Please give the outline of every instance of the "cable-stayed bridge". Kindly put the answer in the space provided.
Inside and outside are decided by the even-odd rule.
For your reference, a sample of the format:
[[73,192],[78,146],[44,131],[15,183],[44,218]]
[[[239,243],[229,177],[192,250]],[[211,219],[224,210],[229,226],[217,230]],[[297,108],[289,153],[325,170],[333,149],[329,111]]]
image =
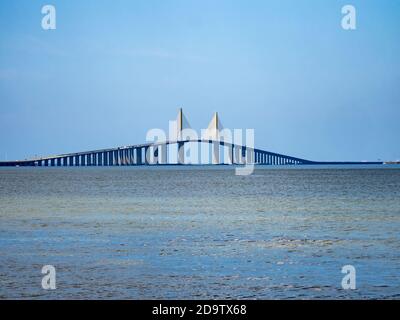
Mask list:
[[[204,165],[211,164],[217,165],[222,164],[241,165],[245,164],[268,165],[306,165],[369,164],[383,164],[383,162],[354,162],[350,161],[330,162],[313,161],[259,149],[249,145],[237,143],[221,135],[223,128],[217,112],[215,113],[206,131],[206,135],[199,138],[185,136],[185,131],[191,127],[180,108],[176,122],[175,133],[172,138],[162,140],[162,141],[104,149],[55,155],[22,160],[8,161],[0,161],[0,166],[16,167],[21,166],[55,167],[88,166],[125,166],[148,165],[181,165],[200,164]],[[211,159],[207,158],[206,161],[197,159],[187,159],[187,149],[193,149],[193,144],[204,144],[211,147]],[[167,150],[174,147],[176,151],[175,157],[171,155],[171,150]],[[225,157],[221,162],[221,154]],[[200,148],[204,151],[208,148]]]

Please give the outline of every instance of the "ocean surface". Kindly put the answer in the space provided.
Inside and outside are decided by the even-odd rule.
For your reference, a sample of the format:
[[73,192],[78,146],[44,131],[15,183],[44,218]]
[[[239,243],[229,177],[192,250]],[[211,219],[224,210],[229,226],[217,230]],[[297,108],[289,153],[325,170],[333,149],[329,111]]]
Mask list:
[[[227,298],[250,299],[400,299],[400,166],[331,167],[259,168],[251,176],[236,176],[232,167],[173,167],[66,168],[4,168],[0,170],[0,299],[26,298],[41,299],[157,299],[223,299]],[[41,287],[43,265],[53,265],[56,269],[56,290],[45,290]],[[344,290],[341,285],[344,265],[353,265],[356,270],[356,290]]]

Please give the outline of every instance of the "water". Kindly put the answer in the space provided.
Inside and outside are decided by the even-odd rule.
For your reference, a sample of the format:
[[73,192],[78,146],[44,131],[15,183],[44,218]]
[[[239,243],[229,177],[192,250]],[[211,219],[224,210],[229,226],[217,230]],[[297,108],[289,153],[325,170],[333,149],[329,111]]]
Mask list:
[[[156,298],[177,299],[228,298],[264,299],[389,298],[400,299],[400,170],[388,167],[367,169],[358,167],[291,169],[257,169],[252,176],[235,176],[231,167],[189,168],[19,168],[0,169],[0,298],[66,299],[70,298],[135,299]],[[41,268],[49,264],[56,267],[57,290],[43,290]],[[343,290],[341,268],[349,263],[356,268],[356,290]]]

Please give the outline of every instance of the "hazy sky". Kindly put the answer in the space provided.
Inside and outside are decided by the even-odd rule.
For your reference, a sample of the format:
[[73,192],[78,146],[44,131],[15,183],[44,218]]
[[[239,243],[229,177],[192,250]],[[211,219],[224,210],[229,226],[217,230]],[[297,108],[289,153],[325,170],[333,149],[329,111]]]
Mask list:
[[[168,121],[176,117],[177,107],[182,107],[193,127],[198,129],[206,127],[214,111],[218,111],[225,128],[254,128],[256,147],[313,160],[382,160],[400,159],[400,1],[372,1],[296,0],[290,1],[200,0],[86,1],[32,1],[1,0],[0,5],[0,160],[104,148],[145,142],[146,130],[153,128],[168,128]],[[350,3],[357,8],[357,30],[347,32],[341,28],[341,7]],[[56,5],[57,29],[45,31],[41,27],[41,7],[46,4]]]

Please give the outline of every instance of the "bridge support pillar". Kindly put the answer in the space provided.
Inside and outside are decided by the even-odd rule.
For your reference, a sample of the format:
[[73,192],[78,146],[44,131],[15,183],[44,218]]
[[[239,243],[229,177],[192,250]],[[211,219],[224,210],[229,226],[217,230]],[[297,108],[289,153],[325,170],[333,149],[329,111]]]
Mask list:
[[240,162],[241,164],[245,164],[246,162],[246,156],[247,150],[245,146],[242,146],[241,149],[241,155]]
[[246,163],[249,164],[254,163],[254,150],[249,148],[246,148],[246,156],[247,154]]
[[145,165],[149,165],[150,161],[150,150],[149,146],[145,146],[144,149],[144,163]]
[[131,157],[130,152],[130,148],[129,148],[125,150],[125,165],[128,165],[126,166],[130,165]]
[[123,150],[119,149],[117,152],[118,166],[122,166],[123,164]]
[[136,148],[136,163],[137,165],[141,165],[142,163],[142,148]]
[[137,159],[136,148],[132,148],[132,165],[138,164],[137,163]]
[[129,151],[129,165],[133,165],[134,163],[134,151],[133,153],[134,149],[132,148],[130,148]]
[[111,165],[116,166],[118,165],[118,152],[119,151],[115,150],[111,152],[112,154],[112,161]]
[[123,150],[119,149],[117,152],[118,166],[122,166],[123,164]]
[[124,159],[123,164],[127,166],[128,164],[129,166],[129,149],[124,149],[123,152],[124,157],[122,158]]
[[120,149],[118,153],[119,153],[119,165],[121,166],[125,165],[125,149]]
[[115,155],[114,155],[115,157],[114,162],[116,166],[120,166],[121,164],[121,150],[119,149],[115,151]]
[[124,149],[123,152],[123,165],[127,166],[129,163],[129,149]]
[[131,165],[131,148],[128,148],[126,151],[126,165],[129,165],[127,166]]
[[111,152],[107,151],[105,152],[104,153],[104,165],[106,166],[110,166],[110,153]]
[[104,166],[108,166],[109,164],[109,151],[108,153],[107,151],[103,153],[103,164]]
[[239,164],[241,163],[241,155],[240,157],[241,148],[238,146],[237,145],[235,149],[234,147],[234,163]]
[[168,149],[167,144],[163,144],[159,146],[159,150],[161,154],[159,154],[159,164],[167,164],[167,151]]
[[129,166],[130,164],[131,158],[130,151],[131,149],[129,148],[125,150],[125,165]]
[[234,161],[234,147],[231,143],[229,146],[228,144],[228,164],[232,164],[236,163]]
[[184,147],[184,142],[178,142],[178,164],[183,164],[185,163],[185,159],[184,154],[185,156],[184,150],[185,152]]
[[159,147],[157,146],[153,146],[152,148],[152,152],[151,154],[153,159],[150,160],[152,160],[151,163],[154,164],[158,164],[159,162],[159,156],[160,152],[159,151]]
[[214,142],[216,141],[212,142],[212,164],[219,164],[220,162],[220,157],[219,142]]
[[120,149],[119,152],[119,165],[121,166],[125,165],[125,149]]

